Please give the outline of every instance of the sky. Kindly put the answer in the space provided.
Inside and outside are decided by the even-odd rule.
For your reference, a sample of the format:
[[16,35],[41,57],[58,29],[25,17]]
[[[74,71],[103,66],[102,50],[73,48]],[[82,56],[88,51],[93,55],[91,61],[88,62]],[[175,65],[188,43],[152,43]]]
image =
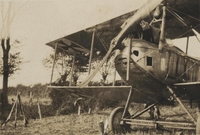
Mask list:
[[[48,42],[59,38],[64,36],[89,27],[115,17],[134,10],[138,8],[143,4],[145,0],[114,0],[116,1],[110,0],[55,0],[19,0],[12,3],[11,15],[16,14],[11,24],[10,31],[11,41],[19,40],[21,44],[13,45],[12,51],[20,51],[24,61],[30,61],[25,63],[20,66],[21,69],[9,78],[9,86],[15,86],[19,84],[27,85],[33,85],[37,83],[49,83],[50,79],[51,69],[44,68],[42,61],[43,59],[48,57],[52,50],[51,48],[45,45]],[[8,3],[8,0],[3,0],[0,4],[4,6],[4,11],[6,11]],[[0,82],[0,87],[2,84]]]
[[[12,14],[16,13],[15,17],[11,24],[10,30],[11,40],[14,42],[16,39],[20,41],[20,44],[15,45],[12,47],[12,51],[20,51],[24,61],[30,61],[21,65],[21,69],[9,78],[9,86],[15,86],[19,84],[27,85],[27,86],[36,84],[37,83],[42,83],[42,84],[50,82],[51,69],[48,69],[43,66],[42,60],[48,57],[51,52],[52,54],[52,49],[44,44],[46,43],[59,38],[78,31],[89,27],[105,21],[128,12],[132,11],[140,7],[146,0],[92,0],[16,0],[12,5]],[[189,54],[194,55],[200,55],[199,51],[194,52],[200,45],[195,38],[189,40],[192,45],[189,49]],[[186,43],[184,38],[180,40],[172,41],[176,44],[179,44],[184,51]],[[6,11],[6,5],[8,0],[3,2]],[[2,8],[2,2],[1,0],[0,5]],[[0,87],[2,84],[0,82]]]

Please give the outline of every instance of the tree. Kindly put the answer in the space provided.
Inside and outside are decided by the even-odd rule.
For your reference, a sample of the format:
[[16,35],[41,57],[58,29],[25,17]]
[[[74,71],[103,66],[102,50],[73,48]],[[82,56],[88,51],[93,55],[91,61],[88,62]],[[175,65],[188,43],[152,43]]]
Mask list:
[[[3,106],[6,106],[8,103],[7,91],[8,89],[8,78],[12,75],[18,70],[20,70],[20,66],[23,62],[21,57],[20,56],[20,52],[13,53],[9,53],[10,51],[11,46],[10,43],[10,38],[7,38],[5,42],[5,39],[2,39],[1,42],[2,50],[3,54],[3,58],[4,59],[0,60],[0,75],[3,75],[3,80],[2,97]],[[15,41],[18,43],[19,43],[19,41]]]
[[[2,2],[1,4],[2,8],[1,6],[2,23],[0,37],[1,41],[2,55],[2,65],[1,72],[3,76],[3,85],[1,95],[2,108],[2,112],[8,104],[8,98],[7,94],[8,88],[8,81],[9,75],[14,73],[18,68],[19,67],[15,66],[21,63],[19,57],[20,53],[16,53],[12,55],[10,53],[11,46],[10,41],[10,30],[11,24],[17,12],[13,12],[13,14],[11,17],[11,12],[12,2],[10,1],[9,0],[8,5],[6,2]],[[7,11],[4,10],[8,9],[7,10]],[[4,113],[3,111],[2,113]]]

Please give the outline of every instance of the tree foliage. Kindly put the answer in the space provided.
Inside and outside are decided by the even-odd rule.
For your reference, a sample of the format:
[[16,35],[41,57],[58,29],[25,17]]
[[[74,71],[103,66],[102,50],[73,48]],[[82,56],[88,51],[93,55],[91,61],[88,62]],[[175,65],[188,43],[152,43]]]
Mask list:
[[[20,52],[15,52],[17,53],[13,53],[11,54],[10,52],[8,59],[8,72],[9,76],[15,73],[16,71],[21,69],[20,66],[23,62],[22,59],[22,57],[20,57]],[[0,75],[3,75],[3,70],[4,72],[3,66],[3,62],[4,61],[0,60]]]
[[11,35],[10,33],[11,25],[15,16],[17,12],[18,11],[14,11],[12,6],[13,2],[11,1],[4,2],[6,1],[0,3],[1,9],[1,20],[2,20],[0,29],[1,29],[0,34],[2,53],[2,60],[0,70],[3,76],[3,84],[2,91],[0,96],[2,104],[1,109],[3,115],[6,107],[8,104],[8,95],[7,97],[8,89],[8,81],[9,75],[14,73],[18,68],[18,66],[16,66],[16,63],[20,63],[19,57],[18,57],[20,53],[18,53],[10,55],[11,45]]

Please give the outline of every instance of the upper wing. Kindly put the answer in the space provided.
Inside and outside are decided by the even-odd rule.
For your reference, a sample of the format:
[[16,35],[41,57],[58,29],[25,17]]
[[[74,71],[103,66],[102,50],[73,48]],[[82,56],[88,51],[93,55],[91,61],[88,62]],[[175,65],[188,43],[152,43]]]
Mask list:
[[184,98],[192,100],[200,100],[200,82],[190,82],[186,83],[178,83],[174,84],[174,89],[176,94],[183,97]]
[[[101,51],[102,54],[106,54],[110,44],[110,41],[119,33],[121,29],[120,27],[124,22],[127,19],[135,13],[137,11],[133,11],[109,20],[107,21],[96,25],[88,28],[84,30],[81,30],[72,34],[65,36],[55,40],[45,44],[48,45],[54,48],[55,48],[56,42],[58,42],[59,47],[65,50],[69,48],[69,46],[75,45],[74,46],[78,47],[82,46],[82,48],[85,48],[90,49],[91,45],[93,31],[95,30],[94,45],[94,52]],[[67,41],[68,42],[63,42],[63,41]]]
[[[122,24],[132,16],[136,13],[137,10],[130,12],[114,18],[107,21],[88,28],[84,30],[81,30],[72,34],[62,37],[46,44],[54,48],[55,44],[55,43],[59,41],[59,47],[66,49],[70,47],[68,46],[76,46],[76,50],[81,51],[87,52],[89,51],[85,48],[89,49],[91,45],[93,31],[95,31],[95,37],[94,42],[95,45],[94,50],[96,51],[100,50],[104,55],[109,47],[111,40],[120,32]],[[165,32],[165,36],[172,39],[190,36],[194,35],[191,29],[191,28],[195,28],[199,33],[200,31],[199,19],[200,17],[200,10],[199,5],[200,7],[200,1],[198,0],[183,0],[179,1],[175,0],[167,0],[167,7],[168,9],[173,11],[182,18],[187,26],[183,25],[180,21],[171,14],[167,12],[166,21]],[[154,11],[152,11],[152,13],[146,18],[149,22],[152,18],[152,15]]]
[[[193,31],[192,33],[192,28],[193,28],[199,32],[200,32],[200,24],[199,26],[200,18],[200,1],[198,0],[183,0],[179,1],[175,0],[167,0],[168,3],[167,8],[166,24],[165,28],[166,34],[165,32],[166,37],[173,39],[178,38],[190,36],[194,35]],[[181,17],[181,18],[174,17],[169,11],[174,11],[177,15]],[[186,24],[181,23],[180,19],[181,20]]]
[[[48,43],[45,45],[48,45],[54,48],[55,48],[56,44],[58,47],[58,51],[70,51],[74,50],[75,52],[86,53],[84,54],[89,53],[89,50],[83,46],[78,42],[74,41],[73,39],[65,38],[61,38],[56,40],[55,40]],[[78,40],[77,36],[82,35],[83,35],[85,36],[79,39],[85,39],[87,35],[82,31],[82,32],[76,34],[74,38],[76,39],[77,38]]]

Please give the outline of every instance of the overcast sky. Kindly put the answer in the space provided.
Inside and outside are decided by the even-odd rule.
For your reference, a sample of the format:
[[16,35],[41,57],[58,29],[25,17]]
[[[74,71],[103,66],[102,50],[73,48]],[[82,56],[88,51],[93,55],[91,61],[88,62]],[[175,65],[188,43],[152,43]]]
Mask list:
[[[30,0],[28,1],[24,0],[20,0],[12,4],[12,9],[11,14],[17,12],[14,20],[11,25],[11,38],[13,42],[16,39],[21,42],[18,46],[18,48],[12,48],[21,51],[21,55],[25,61],[31,61],[28,63],[26,63],[21,66],[21,70],[14,75],[9,78],[9,85],[11,86],[19,84],[30,85],[37,83],[48,83],[50,79],[51,70],[45,69],[42,64],[42,59],[48,56],[51,51],[52,51],[50,47],[46,46],[45,43],[75,32],[80,30],[94,25],[112,18],[134,10],[138,8],[143,4],[145,0],[93,0]],[[6,8],[7,1],[3,1],[5,10]]]
[[[42,64],[42,60],[48,56],[52,50],[52,49],[44,44],[48,42],[64,36],[78,31],[105,21],[112,18],[134,10],[140,7],[146,0],[81,0],[30,0],[28,1],[24,0],[20,0],[12,4],[12,14],[16,12],[16,15],[12,23],[11,28],[11,38],[13,42],[16,39],[21,42],[18,46],[18,48],[12,48],[16,51],[20,51],[22,56],[25,61],[31,61],[20,66],[22,70],[18,71],[16,74],[9,78],[9,85],[11,86],[19,84],[30,85],[37,83],[49,83],[50,79],[51,70],[44,68]],[[195,41],[197,40],[189,40],[193,44],[193,48],[189,50],[191,55],[196,55],[200,54],[199,51],[193,52],[198,49],[200,44]],[[181,44],[182,49],[184,50],[185,43],[184,40],[179,40],[174,42],[177,44]],[[4,8],[6,4],[4,0]]]

